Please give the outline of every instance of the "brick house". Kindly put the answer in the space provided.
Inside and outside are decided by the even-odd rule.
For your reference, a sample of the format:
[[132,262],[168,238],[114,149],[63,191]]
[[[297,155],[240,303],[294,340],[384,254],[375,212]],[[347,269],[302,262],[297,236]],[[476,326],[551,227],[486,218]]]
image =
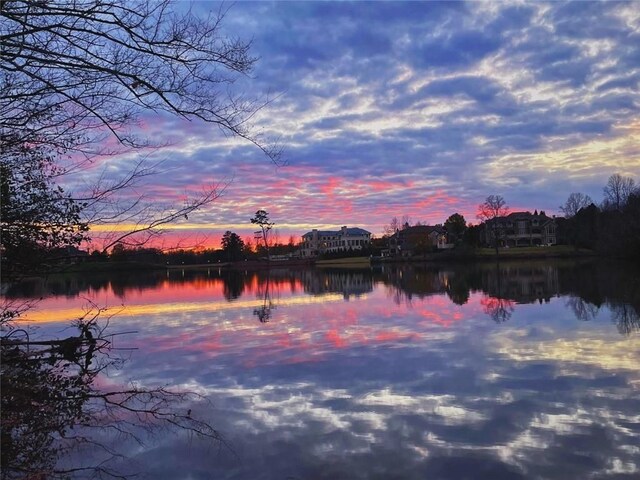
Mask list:
[[526,246],[555,245],[557,242],[557,224],[555,218],[547,216],[544,211],[532,213],[528,212],[513,212],[506,216],[496,218],[483,223],[481,233],[481,240],[485,245],[494,246],[494,237],[497,237],[500,246],[507,246],[511,247]]
[[389,249],[392,256],[409,256],[426,252],[434,246],[439,249],[451,248],[447,241],[447,233],[443,226],[439,225],[433,226],[418,225],[420,226],[412,226],[399,230],[389,237]]

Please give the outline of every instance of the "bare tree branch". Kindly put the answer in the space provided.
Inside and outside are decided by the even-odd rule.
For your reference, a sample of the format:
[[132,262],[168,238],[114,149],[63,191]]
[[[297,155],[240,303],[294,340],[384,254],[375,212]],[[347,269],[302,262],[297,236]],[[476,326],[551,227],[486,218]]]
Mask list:
[[225,132],[246,139],[258,147],[277,164],[282,151],[279,146],[263,142],[261,135],[254,132],[249,120],[272,100],[249,98],[229,87],[251,72],[258,58],[250,54],[251,43],[225,35],[222,24],[227,10],[221,9],[203,19],[189,12],[179,13],[168,0],[158,2],[106,0],[86,0],[74,2],[37,2],[16,0],[3,3],[0,9],[3,19],[0,37],[4,50],[0,63],[0,94],[0,114],[3,129],[29,125],[19,137],[24,141],[35,133],[51,142],[65,135],[107,130],[122,144],[139,147],[137,139],[127,129],[143,111],[166,112],[187,119],[198,119],[217,125]]

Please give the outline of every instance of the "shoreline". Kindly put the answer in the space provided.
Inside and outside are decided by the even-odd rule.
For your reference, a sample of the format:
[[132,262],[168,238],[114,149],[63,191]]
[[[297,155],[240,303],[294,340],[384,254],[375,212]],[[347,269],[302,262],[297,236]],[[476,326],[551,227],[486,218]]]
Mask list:
[[504,248],[499,249],[499,253],[497,256],[494,249],[485,248],[467,249],[455,249],[417,255],[409,257],[385,257],[379,259],[380,263],[405,263],[428,262],[439,262],[478,261],[510,259],[543,259],[566,258],[604,258],[606,257],[591,250],[583,249],[579,249],[569,246],[553,246],[551,247],[526,247]]
[[312,266],[320,267],[365,268],[375,264],[452,263],[467,261],[486,261],[547,259],[566,258],[610,258],[598,254],[594,251],[566,246],[554,246],[552,247],[535,247],[501,248],[497,257],[494,249],[485,248],[475,249],[466,249],[462,248],[429,253],[407,257],[351,257],[331,259],[303,260],[278,260],[274,261],[258,260],[251,260],[236,262],[229,262],[197,264],[164,264],[137,262],[85,262],[67,266],[48,274],[105,273],[121,273],[130,272],[135,270],[140,271],[166,270],[205,271],[210,269],[241,270],[261,270],[273,268],[304,268]]

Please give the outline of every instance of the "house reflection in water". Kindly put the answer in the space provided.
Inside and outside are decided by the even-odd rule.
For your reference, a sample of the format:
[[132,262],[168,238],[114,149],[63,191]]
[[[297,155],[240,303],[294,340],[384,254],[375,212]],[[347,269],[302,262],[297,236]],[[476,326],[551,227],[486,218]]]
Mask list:
[[560,295],[558,272],[557,267],[547,264],[502,264],[483,272],[482,290],[491,296],[510,299],[518,303],[549,302],[551,298]]
[[352,297],[358,297],[373,291],[373,276],[369,270],[356,271],[350,270],[306,270],[301,272],[300,278],[305,292],[313,295],[329,293],[341,293],[346,300]]

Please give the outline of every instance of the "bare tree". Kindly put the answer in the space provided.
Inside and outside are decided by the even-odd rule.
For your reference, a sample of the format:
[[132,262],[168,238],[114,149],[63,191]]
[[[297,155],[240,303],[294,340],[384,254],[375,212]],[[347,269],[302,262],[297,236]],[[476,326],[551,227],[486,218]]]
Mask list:
[[592,199],[587,195],[578,192],[576,193],[571,193],[566,201],[564,205],[559,207],[564,214],[566,218],[571,218],[575,216],[578,212],[580,210],[587,207],[593,203]]
[[640,316],[634,306],[623,302],[611,302],[612,320],[616,325],[620,334],[628,336],[636,332],[640,331]]
[[400,228],[400,223],[397,217],[394,216],[391,220],[389,224],[384,226],[384,234],[388,236],[390,236],[396,233]]
[[14,142],[22,143],[35,140],[58,147],[82,144],[84,139],[111,134],[124,145],[137,146],[143,145],[130,129],[143,111],[166,112],[187,119],[200,119],[218,126],[225,132],[242,137],[255,144],[274,160],[279,156],[279,149],[264,145],[251,129],[250,120],[269,100],[258,101],[232,90],[234,82],[250,73],[257,59],[250,54],[251,43],[224,35],[223,24],[226,11],[221,8],[204,19],[175,7],[170,0],[157,1],[85,0],[78,2],[35,2],[28,0],[3,1],[0,8],[3,19],[0,37],[3,47],[0,68],[2,74],[0,112],[2,129],[15,133]]
[[499,241],[504,231],[504,229],[500,223],[499,218],[508,215],[509,209],[503,197],[499,195],[489,195],[482,204],[478,205],[478,210],[477,217],[480,221],[485,222],[485,229],[488,229],[491,233],[491,239],[493,242],[497,256],[499,253]]
[[625,177],[619,174],[615,174],[610,176],[605,187],[603,188],[604,198],[604,205],[605,209],[613,209],[620,212],[626,204],[629,198],[635,191],[635,181],[630,177]]

